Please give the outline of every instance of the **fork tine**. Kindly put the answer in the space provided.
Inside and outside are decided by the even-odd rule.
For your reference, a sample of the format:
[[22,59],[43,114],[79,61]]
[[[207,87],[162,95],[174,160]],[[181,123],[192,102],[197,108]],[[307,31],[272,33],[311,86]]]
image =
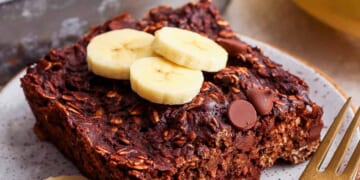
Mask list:
[[360,145],[359,141],[358,143],[348,163],[348,164],[343,173],[343,175],[347,177],[347,179],[352,179],[350,178],[354,177],[354,176],[359,165],[360,159]]
[[357,125],[360,119],[360,108],[359,108],[356,113],[344,136],[343,137],[340,144],[336,150],[327,168],[328,169],[334,172],[337,172],[340,165],[344,157],[347,148],[350,143],[354,133],[357,128]]
[[343,118],[347,109],[348,105],[349,106],[351,98],[348,98],[346,102],[343,106],[338,114],[335,119],[324,138],[320,145],[318,149],[315,153],[313,157],[310,161],[305,170],[306,171],[310,172],[313,168],[313,170],[318,170],[324,159],[329,149],[329,148],[333,141],[335,137],[336,133],[340,127],[344,118]]

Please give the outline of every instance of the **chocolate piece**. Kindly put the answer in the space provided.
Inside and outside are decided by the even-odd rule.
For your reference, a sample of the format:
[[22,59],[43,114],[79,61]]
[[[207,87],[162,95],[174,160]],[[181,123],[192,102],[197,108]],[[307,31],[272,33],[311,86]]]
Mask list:
[[247,90],[246,93],[250,102],[253,104],[257,111],[260,115],[266,115],[270,113],[273,107],[273,99],[274,101],[273,93],[268,89],[261,89],[255,88],[251,88]]
[[243,135],[239,133],[238,135],[237,133],[235,140],[235,144],[236,148],[243,151],[244,152],[250,151],[255,144],[256,142],[255,135],[253,134],[249,134]]
[[[279,158],[293,164],[302,162],[309,158],[319,145],[319,138],[308,142],[310,127],[321,123],[322,108],[308,98],[308,87],[304,81],[284,70],[280,65],[273,62],[258,49],[247,45],[239,40],[226,21],[222,19],[217,9],[209,1],[203,0],[197,3],[189,3],[182,8],[174,9],[168,6],[163,6],[150,10],[146,17],[139,20],[134,19],[129,15],[121,15],[99,26],[92,28],[75,45],[52,50],[38,61],[35,65],[28,67],[26,74],[20,81],[29,104],[36,117],[35,132],[38,137],[52,142],[68,158],[72,161],[88,179],[254,179],[259,179],[261,170],[273,166]],[[219,38],[230,39],[246,46],[246,50],[243,55],[229,56],[227,67],[215,74],[204,72],[205,80],[199,94],[188,104],[173,106],[154,104],[142,99],[131,90],[129,81],[112,80],[97,76],[88,71],[86,60],[86,46],[92,38],[111,29],[124,28],[132,28],[151,33],[165,26],[177,27],[197,32],[214,40]],[[231,124],[227,116],[228,104],[235,99],[247,99],[246,92],[249,87],[270,88],[276,98],[271,112],[265,116],[259,116],[256,125],[247,130],[240,129]],[[239,133],[238,142],[252,142],[245,136],[253,135],[255,140],[252,147],[237,145],[236,137]],[[311,106],[311,111],[305,108]]]
[[310,128],[309,133],[309,138],[308,136],[309,141],[313,141],[318,139],[320,138],[320,134],[323,127],[323,123],[321,123],[316,125],[315,125]]
[[236,39],[231,39],[217,38],[216,41],[219,44],[228,52],[230,56],[236,56],[240,54],[245,54],[248,48],[249,48],[248,45]]
[[246,130],[251,129],[255,125],[257,120],[257,116],[256,111],[253,105],[247,101],[243,100],[236,100],[230,103],[228,110],[228,116],[232,124],[238,128],[242,130]]
[[113,21],[109,22],[108,26],[110,30],[113,30],[127,28],[135,28],[136,21],[129,15],[131,14],[123,14],[113,19]]

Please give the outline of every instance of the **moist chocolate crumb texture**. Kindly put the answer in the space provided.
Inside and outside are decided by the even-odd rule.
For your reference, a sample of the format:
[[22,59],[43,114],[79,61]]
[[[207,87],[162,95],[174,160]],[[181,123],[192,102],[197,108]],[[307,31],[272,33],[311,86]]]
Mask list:
[[[195,3],[189,3],[178,9],[162,6],[152,9],[143,19],[137,20],[125,13],[106,22],[102,25],[93,28],[74,45],[52,50],[35,64],[29,67],[26,74],[20,81],[29,104],[36,117],[35,132],[40,139],[52,142],[68,158],[74,163],[85,176],[91,179],[259,179],[261,170],[271,167],[279,160],[295,164],[302,162],[309,158],[319,145],[320,132],[323,126],[321,118],[323,112],[321,108],[309,99],[307,84],[301,79],[291,74],[262,54],[260,49],[248,45],[240,40],[209,0]],[[147,32],[152,34],[163,26],[176,27],[195,32],[214,40],[228,51],[229,57],[227,65],[224,69],[214,73],[203,72],[205,78],[199,94],[188,103],[181,105],[164,105],[152,103],[140,97],[131,90],[130,82],[126,80],[112,80],[95,75],[87,69],[86,48],[92,38],[102,33],[116,29],[131,28]]]

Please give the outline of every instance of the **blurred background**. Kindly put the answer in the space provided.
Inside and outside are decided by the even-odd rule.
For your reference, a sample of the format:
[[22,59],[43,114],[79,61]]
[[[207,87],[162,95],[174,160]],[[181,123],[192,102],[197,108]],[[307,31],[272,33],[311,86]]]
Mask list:
[[[343,89],[346,94],[353,97],[355,104],[360,105],[360,0],[318,0],[316,5],[313,0],[296,0],[292,1],[286,0],[212,0],[220,8],[224,16],[230,23],[235,31],[241,34],[267,43],[293,55],[322,71],[335,81],[337,85]],[[49,48],[60,47],[73,42],[91,26],[99,24],[107,19],[125,11],[133,13],[135,17],[141,17],[148,8],[161,4],[168,4],[174,6],[178,6],[188,1],[184,0],[152,0],[74,0],[0,0],[0,89],[12,77],[26,66],[48,51]],[[325,2],[333,2],[331,4]]]

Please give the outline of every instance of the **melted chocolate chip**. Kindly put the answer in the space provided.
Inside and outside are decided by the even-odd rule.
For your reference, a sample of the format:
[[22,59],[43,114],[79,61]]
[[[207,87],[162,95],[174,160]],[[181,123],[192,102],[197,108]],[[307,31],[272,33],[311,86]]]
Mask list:
[[255,125],[257,120],[257,116],[256,111],[253,105],[247,101],[243,100],[234,100],[230,105],[228,109],[228,116],[232,124],[236,127],[242,130],[246,130],[250,129]]
[[323,127],[323,124],[321,123],[316,125],[315,125],[311,127],[309,131],[309,135],[308,140],[311,141],[318,140],[320,138],[320,134]]
[[238,40],[234,39],[227,39],[220,38],[216,39],[216,42],[222,46],[229,54],[231,56],[235,56],[241,53],[246,53],[248,47],[249,46],[244,43]]
[[250,151],[253,146],[254,146],[255,142],[255,138],[254,134],[243,135],[240,133],[239,132],[236,136],[235,140],[235,144],[236,148],[243,151],[244,152]]
[[250,102],[252,103],[257,111],[260,115],[266,115],[270,113],[273,107],[273,99],[274,99],[273,95],[271,91],[267,89],[263,89],[251,88],[246,91],[246,93]]

